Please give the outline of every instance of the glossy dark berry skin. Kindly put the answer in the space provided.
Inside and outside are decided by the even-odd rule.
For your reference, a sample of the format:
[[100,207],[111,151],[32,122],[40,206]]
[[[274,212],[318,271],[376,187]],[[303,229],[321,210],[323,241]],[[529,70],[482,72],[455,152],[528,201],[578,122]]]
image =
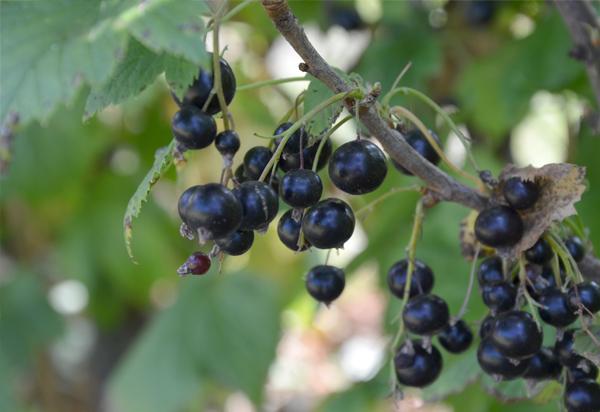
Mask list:
[[465,17],[468,23],[472,26],[483,26],[489,24],[493,19],[495,12],[497,3],[493,0],[470,0],[469,2],[465,2],[466,8],[465,13]]
[[406,304],[403,311],[402,316],[405,326],[409,331],[418,335],[433,335],[438,333],[444,329],[447,325],[449,320],[449,311],[447,303],[441,298],[435,295],[430,294],[426,295],[419,295],[409,300]]
[[207,114],[192,106],[183,106],[172,118],[171,126],[174,137],[180,145],[187,149],[192,150],[201,149],[208,146],[214,141],[217,131],[216,124],[213,118]]
[[[420,294],[426,294],[430,292],[434,284],[434,276],[430,267],[420,260],[415,259],[413,272],[411,276],[411,284],[409,294],[410,298]],[[403,259],[396,263],[389,269],[387,279],[389,290],[398,298],[403,299],[405,290],[408,267],[408,259]]]
[[524,180],[518,177],[509,178],[504,184],[503,189],[504,198],[512,208],[520,210],[527,209],[533,206],[539,198],[540,192],[539,186],[535,182]]
[[308,273],[306,279],[306,289],[311,296],[318,301],[323,303],[328,304],[338,298],[344,290],[345,284],[345,279],[344,272],[340,269],[336,267],[327,265],[320,265],[312,268]]
[[240,147],[240,139],[238,135],[235,131],[227,130],[220,133],[216,136],[215,143],[216,148],[222,156],[232,157],[236,154]]
[[516,211],[506,206],[494,206],[479,213],[475,223],[475,234],[478,240],[485,245],[496,248],[499,247],[507,247],[515,245],[522,237],[524,229],[522,219]]
[[322,249],[341,248],[346,241],[351,237],[354,230],[355,222],[354,214],[348,204],[339,199],[333,198],[329,198],[321,201],[306,211],[302,221],[302,231],[307,241],[313,246]]
[[504,278],[502,261],[499,257],[495,256],[484,259],[479,267],[478,272],[478,281],[481,286],[487,285],[491,285],[505,281]]
[[178,204],[178,208],[179,214],[183,222],[193,230],[201,229],[203,238],[207,240],[225,237],[237,230],[241,223],[242,219],[242,206],[240,202],[232,192],[223,185],[214,183],[204,185],[192,186],[181,194]]
[[588,379],[596,380],[598,376],[598,368],[593,362],[586,358],[580,355],[574,355],[571,360],[570,364],[567,368],[567,382],[574,382],[579,380]]
[[224,252],[229,255],[236,256],[242,255],[248,251],[251,247],[253,243],[254,237],[254,231],[248,231],[238,230],[227,237],[215,240],[215,243],[219,246],[220,250]]
[[[283,153],[290,154],[299,154],[301,146],[303,149],[308,147],[309,138],[303,127],[301,127],[293,133],[287,141],[285,147],[284,145]],[[293,124],[290,122],[286,122],[277,127],[273,133],[273,135],[278,135],[283,133],[290,128]],[[276,141],[276,146],[279,145],[282,139],[278,138]]]
[[499,314],[490,335],[490,339],[502,354],[512,359],[523,359],[528,358],[536,354],[541,348],[543,336],[534,319],[528,312],[520,311],[511,311]]
[[552,249],[548,243],[541,237],[531,248],[525,251],[525,256],[528,261],[532,263],[539,264],[543,264],[548,262],[554,255]]
[[576,359],[575,357],[577,356],[574,351],[574,329],[564,330],[561,337],[556,339],[554,346],[554,351],[555,355],[560,363],[564,366],[569,366],[573,364]]
[[600,411],[600,385],[595,381],[587,379],[588,380],[581,380],[567,385],[564,396],[564,404],[568,412],[595,412]]
[[[187,91],[182,102],[187,105],[193,105],[199,109],[203,108],[209,96],[214,84],[212,68],[210,72],[200,69],[198,76]],[[221,82],[226,104],[229,105],[233,99],[236,91],[236,79],[232,69],[226,61],[221,58],[220,62]],[[206,110],[206,114],[213,115],[217,113],[221,110],[217,96],[214,94]]]
[[566,239],[565,239],[564,243],[567,249],[573,258],[576,262],[580,262],[584,258],[585,254],[585,248],[580,238],[576,236],[572,236]]
[[[293,154],[284,154],[280,158],[278,165],[279,169],[285,172],[300,168],[300,158],[299,153]],[[312,169],[317,154],[320,141],[318,141],[303,150],[303,165],[305,169]],[[317,164],[317,171],[321,170],[327,165],[333,150],[331,139],[327,139],[322,148]]]
[[348,142],[339,147],[333,154],[329,162],[329,176],[334,185],[341,190],[347,193],[356,195],[368,193],[377,189],[383,181],[387,173],[387,168],[385,156],[381,150],[373,143],[367,140],[362,139]]
[[571,287],[568,292],[568,300],[571,308],[576,312],[581,306],[583,315],[589,315],[600,311],[600,287],[595,281],[585,281]]
[[211,261],[210,257],[205,254],[201,252],[196,252],[189,256],[186,262],[189,273],[196,275],[202,275],[208,272],[211,266]]
[[516,302],[517,290],[515,286],[507,282],[501,282],[496,284],[486,285],[481,288],[482,298],[486,306],[496,313],[504,312],[513,309]]
[[358,30],[364,27],[364,23],[355,8],[339,6],[335,7],[328,13],[329,19],[332,25],[337,25],[348,31]]
[[267,165],[273,154],[267,147],[257,146],[252,148],[247,151],[244,157],[243,163],[244,167],[244,175],[250,180],[258,180]]
[[249,180],[245,173],[244,166],[242,162],[235,170],[234,175],[234,176],[237,182],[241,184],[242,183]]
[[523,375],[527,369],[529,364],[529,360],[523,360],[515,362],[502,354],[490,338],[485,338],[480,343],[477,353],[477,359],[480,366],[487,374],[498,376],[505,380],[509,380],[517,378]]
[[558,289],[554,288],[551,288],[546,290],[540,295],[539,302],[542,307],[538,308],[540,316],[544,322],[556,327],[566,327],[575,321],[577,317],[575,313],[570,307],[567,296]]
[[535,355],[529,359],[529,366],[523,377],[525,378],[539,380],[558,379],[562,371],[562,366],[558,361],[554,353],[551,349],[542,347]]
[[[541,268],[539,266],[531,265],[526,265],[527,281],[527,291],[534,300],[539,301],[541,295],[545,290],[555,288],[557,287],[556,281],[553,270],[549,265]],[[564,280],[564,274],[561,274],[561,278]]]
[[307,249],[310,245],[305,239],[302,246],[303,247],[298,247],[298,242],[301,230],[301,220],[298,221],[294,220],[292,216],[293,210],[289,210],[283,214],[278,223],[277,231],[278,233],[278,237],[285,246],[294,251],[302,251]]
[[462,319],[453,324],[450,324],[443,329],[438,336],[439,343],[449,352],[457,354],[463,352],[469,348],[473,340],[473,333],[467,324]]
[[263,182],[253,181],[249,181],[243,183],[233,191],[235,195],[239,200],[242,206],[242,220],[240,225],[240,229],[247,230],[252,230],[261,229],[265,227],[274,219],[278,211],[279,204],[278,197],[274,190],[267,184]]
[[282,200],[289,205],[296,208],[305,208],[313,205],[318,202],[322,194],[323,188],[322,181],[317,173],[306,169],[292,170],[286,173],[281,180],[279,186],[279,193]]
[[417,340],[413,340],[410,345],[406,342],[398,349],[394,358],[394,363],[397,379],[400,384],[405,386],[422,388],[429,385],[435,381],[439,375],[442,369],[443,363],[442,357],[438,349],[432,345],[430,353],[423,347],[421,341]]
[[479,333],[480,338],[483,339],[490,335],[493,329],[496,319],[494,316],[488,314],[480,324]]
[[[440,162],[440,157],[424,135],[417,129],[414,129],[404,134],[404,137],[407,143],[420,155],[433,164],[436,165]],[[392,159],[392,163],[397,170],[406,175],[412,176],[412,173],[410,172]],[[439,145],[440,141],[437,135],[430,131],[431,135]]]

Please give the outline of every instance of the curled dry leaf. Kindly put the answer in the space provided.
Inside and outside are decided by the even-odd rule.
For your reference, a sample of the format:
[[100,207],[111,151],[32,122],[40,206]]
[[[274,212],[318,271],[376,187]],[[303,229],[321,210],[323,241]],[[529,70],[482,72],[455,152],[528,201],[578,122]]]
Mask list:
[[492,197],[497,203],[505,203],[502,193],[503,183],[511,177],[518,177],[527,181],[534,181],[540,186],[540,196],[534,206],[529,209],[520,212],[524,225],[524,234],[521,240],[512,248],[499,248],[497,253],[506,258],[516,258],[522,252],[533,246],[534,244],[553,222],[561,221],[567,217],[576,214],[574,204],[579,201],[586,188],[584,183],[585,173],[585,168],[577,165],[562,163],[560,164],[549,164],[539,168],[531,167],[519,168],[513,165],[508,165],[504,168],[499,177],[500,184]]

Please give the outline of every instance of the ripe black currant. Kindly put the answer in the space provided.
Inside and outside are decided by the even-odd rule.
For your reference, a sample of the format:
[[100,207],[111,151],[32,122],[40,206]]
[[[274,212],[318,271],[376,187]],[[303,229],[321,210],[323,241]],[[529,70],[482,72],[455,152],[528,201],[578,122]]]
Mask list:
[[505,247],[515,245],[521,238],[524,230],[522,219],[516,211],[506,206],[494,206],[479,213],[475,223],[475,233],[478,240],[485,245],[492,247]]
[[554,345],[554,352],[556,356],[560,363],[564,366],[569,366],[574,364],[577,356],[574,351],[574,329],[569,329],[564,331],[563,331],[562,335],[557,338]]
[[575,354],[570,360],[570,364],[567,368],[567,378],[568,382],[574,382],[579,380],[588,379],[596,380],[598,376],[598,367],[590,360],[580,355]]
[[469,348],[473,340],[473,335],[471,330],[464,320],[459,320],[456,322],[450,324],[443,329],[438,336],[439,343],[449,352],[457,354],[463,352]]
[[302,231],[307,241],[312,245],[320,249],[339,248],[350,238],[354,230],[355,222],[355,217],[349,205],[340,199],[330,198],[321,201],[307,210],[302,220]]
[[373,143],[367,140],[362,139],[348,142],[339,147],[333,154],[330,160],[328,169],[330,178],[334,185],[345,192],[356,195],[372,192],[380,186],[384,179],[387,173],[387,168],[385,156],[381,150]]
[[[280,157],[278,165],[279,169],[285,172],[300,168],[301,159],[299,153],[291,154],[284,154]],[[312,145],[303,149],[302,155],[303,167],[307,169],[312,169],[316,156],[320,142],[318,141]],[[327,139],[322,148],[317,164],[317,171],[320,171],[327,164],[332,152],[333,147],[330,139]]]
[[549,348],[543,347],[529,360],[529,366],[524,375],[525,378],[538,380],[553,379],[558,379],[562,370],[562,366],[558,361],[553,351]]
[[539,302],[541,306],[538,310],[541,318],[546,323],[556,327],[566,327],[575,321],[577,317],[575,313],[570,307],[567,296],[558,289],[556,288],[549,288],[540,294]]
[[499,283],[504,281],[503,267],[501,257],[494,256],[484,259],[479,267],[478,274],[478,281],[481,286],[494,284]]
[[219,152],[222,156],[233,157],[240,148],[240,140],[238,135],[235,131],[231,130],[225,130],[217,135],[215,141],[215,146]]
[[588,380],[581,380],[567,385],[564,396],[564,404],[568,412],[593,412],[600,411],[600,385],[595,381],[587,379]]
[[[413,272],[411,276],[411,284],[409,293],[409,297],[413,297],[419,294],[426,294],[430,292],[434,284],[434,276],[430,267],[423,262],[415,258]],[[406,284],[408,268],[408,259],[402,259],[394,264],[389,270],[387,280],[390,291],[397,297],[401,299],[403,298]]]
[[[187,91],[182,102],[187,105],[193,105],[199,109],[203,108],[209,96],[214,84],[212,69],[210,73],[201,68],[197,78]],[[232,69],[226,61],[221,58],[220,62],[221,82],[226,104],[229,105],[233,99],[236,91],[236,79]],[[206,109],[206,113],[212,115],[217,113],[221,110],[216,93],[212,98]]]
[[214,141],[217,130],[215,121],[212,117],[193,106],[184,106],[173,116],[171,124],[173,134],[178,143],[185,148],[190,150],[201,149],[208,146]]
[[496,2],[492,0],[472,0],[466,3],[465,17],[469,25],[477,27],[486,25],[492,21],[495,13],[496,6]]
[[[301,127],[295,131],[287,141],[283,149],[283,153],[290,154],[299,154],[300,148],[306,148],[308,144],[309,138],[303,127]],[[287,122],[278,126],[273,133],[274,135],[278,135],[283,133],[290,128],[294,124]],[[277,147],[281,142],[282,138],[278,138],[275,143]]]
[[528,261],[534,263],[539,264],[543,264],[549,261],[554,255],[552,249],[548,243],[541,237],[540,237],[536,243],[529,249],[525,251],[525,256]]
[[241,223],[243,210],[240,202],[232,192],[223,185],[214,183],[210,183],[205,185],[192,186],[182,193],[178,203],[178,208],[179,214],[183,222],[192,230],[198,230],[203,240],[208,240],[225,237],[237,230]]
[[278,197],[274,190],[267,183],[256,181],[249,181],[241,184],[239,187],[235,188],[233,192],[240,202],[243,210],[240,228],[244,230],[250,230],[261,229],[265,227],[274,219],[278,211],[279,202]]
[[296,221],[293,217],[293,210],[289,210],[283,214],[278,223],[277,232],[278,232],[278,236],[282,243],[290,249],[294,251],[302,251],[307,249],[310,245],[305,238],[302,247],[297,246],[301,230],[301,220]]
[[364,27],[364,23],[357,11],[354,8],[334,5],[328,13],[329,22],[333,25],[337,25],[341,27],[347,31],[357,30]]
[[595,281],[585,281],[571,287],[568,293],[568,300],[571,307],[576,312],[581,306],[583,315],[588,315],[596,313],[600,310],[600,287]]
[[585,248],[582,241],[578,236],[572,236],[566,239],[565,239],[564,243],[567,249],[573,258],[576,262],[580,262],[585,255]]
[[514,379],[523,375],[527,369],[529,364],[529,360],[514,361],[503,355],[489,337],[483,339],[480,343],[477,353],[477,359],[480,366],[487,374],[494,375],[506,380]]
[[449,318],[449,311],[447,303],[441,298],[436,295],[430,294],[425,295],[419,295],[412,298],[405,305],[402,315],[404,324],[410,332],[420,335],[433,335],[438,333],[448,324]]
[[503,313],[498,316],[490,335],[490,339],[502,354],[512,359],[523,359],[531,357],[541,349],[543,335],[530,313],[516,310]]
[[397,349],[394,359],[395,370],[398,382],[403,385],[413,387],[424,387],[434,382],[440,374],[443,364],[442,356],[439,351],[434,345],[429,351],[423,347],[420,340],[406,341],[402,346]]
[[323,303],[328,304],[339,297],[343,291],[345,286],[345,279],[344,272],[339,268],[327,265],[319,265],[312,268],[308,273],[306,279],[306,289],[311,296],[318,301]]
[[493,315],[489,315],[484,318],[480,325],[479,334],[480,338],[483,339],[487,337],[491,332],[495,323],[496,319]]
[[484,285],[481,289],[483,301],[486,306],[496,313],[504,312],[513,309],[516,302],[517,290],[515,286],[507,282],[501,282],[489,285]]
[[305,208],[313,205],[320,200],[323,189],[322,181],[317,173],[306,169],[298,169],[287,172],[283,177],[279,185],[279,192],[281,199],[289,205],[296,208]]
[[252,148],[247,151],[244,157],[243,163],[244,167],[244,175],[250,180],[258,180],[267,165],[273,154],[267,147],[257,146]]
[[[420,155],[430,162],[435,165],[439,164],[440,157],[424,135],[417,128],[404,134],[404,137],[407,143]],[[392,159],[392,163],[396,169],[406,175],[412,176],[413,174]],[[430,133],[439,146],[440,141],[437,135],[430,130]]]
[[249,231],[239,230],[224,238],[216,239],[215,242],[220,249],[222,251],[229,255],[236,256],[241,255],[248,251],[251,247],[253,243],[254,237],[254,231]]
[[238,184],[239,183],[240,184],[244,182],[249,180],[245,173],[244,166],[242,162],[235,170],[234,175],[234,176]]
[[539,186],[533,181],[523,180],[518,177],[509,178],[504,184],[503,189],[504,197],[510,206],[516,209],[526,209],[532,207],[539,197],[540,191]]

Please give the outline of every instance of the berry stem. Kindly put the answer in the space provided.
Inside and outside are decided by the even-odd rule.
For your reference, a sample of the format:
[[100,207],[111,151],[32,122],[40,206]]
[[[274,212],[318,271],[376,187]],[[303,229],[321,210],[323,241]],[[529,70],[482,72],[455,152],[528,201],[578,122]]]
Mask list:
[[460,309],[456,317],[457,321],[461,319],[466,313],[468,305],[472,291],[474,283],[475,273],[477,264],[477,260],[479,256],[481,248],[481,245],[478,243],[476,247],[475,252],[473,259],[469,276],[469,281],[467,291],[464,299]]
[[[395,80],[390,90],[395,90],[403,77],[408,71],[411,67],[413,63],[409,61],[398,75]],[[387,94],[383,99],[383,101],[387,106],[389,103],[389,99]]]
[[260,81],[243,85],[237,87],[237,91],[242,91],[251,90],[267,86],[271,86],[288,83],[292,82],[305,81],[310,81],[305,77],[290,77],[286,78],[276,79],[270,80]]
[[568,276],[575,281],[583,281],[583,277],[580,272],[576,262],[573,259],[568,250],[560,238],[555,232],[552,227],[545,236],[545,240],[549,243],[554,252],[558,255],[564,266]]
[[345,123],[353,118],[354,116],[348,115],[336,123],[334,126],[330,128],[320,141],[317,151],[315,155],[315,159],[313,163],[312,169],[313,173],[317,171],[318,164],[322,150],[327,141],[331,135]]
[[[538,313],[535,309],[536,304],[533,299],[529,294],[526,287],[527,279],[526,271],[525,266],[525,261],[523,257],[524,256],[520,256],[518,261],[519,265],[519,276],[520,286],[526,299],[530,309],[532,315],[539,329],[541,330],[541,323],[539,319]],[[536,306],[540,306],[539,304]]]
[[225,130],[230,130],[229,115],[227,106],[222,87],[221,71],[220,64],[219,32],[220,24],[220,19],[222,11],[226,6],[226,1],[223,5],[215,14],[213,24],[213,52],[212,56],[213,64],[214,82],[213,89],[216,89],[216,93],[222,113],[223,122]]
[[365,205],[355,212],[355,215],[358,216],[368,211],[372,211],[373,207],[374,207],[388,198],[398,193],[406,192],[411,191],[419,192],[422,188],[417,184],[405,187],[396,187],[392,188],[382,195]]

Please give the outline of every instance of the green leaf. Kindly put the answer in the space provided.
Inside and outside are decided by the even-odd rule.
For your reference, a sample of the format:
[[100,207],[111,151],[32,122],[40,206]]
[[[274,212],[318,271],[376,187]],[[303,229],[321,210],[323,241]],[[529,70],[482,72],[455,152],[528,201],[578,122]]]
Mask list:
[[98,87],[93,88],[87,100],[84,117],[89,118],[96,112],[111,104],[118,104],[133,96],[138,94],[154,82],[159,75],[166,71],[169,84],[179,96],[192,82],[194,77],[198,72],[198,66],[184,59],[165,53],[156,54],[137,41],[132,39],[129,43],[125,57],[119,64],[108,81]]
[[168,51],[169,53],[181,56],[197,64],[205,63],[208,58],[204,45],[203,38],[205,27],[201,18],[201,14],[206,14],[209,10],[204,0],[148,0],[141,2],[135,1],[131,7],[120,15],[114,25],[119,28],[127,28],[130,33],[146,46],[156,52]]
[[168,146],[161,148],[156,151],[154,163],[152,167],[142,181],[129,201],[127,207],[123,221],[124,235],[128,255],[133,259],[133,252],[131,246],[132,231],[133,219],[139,216],[140,211],[143,204],[147,199],[152,187],[173,163],[173,157],[172,153],[175,146],[174,139]]
[[550,381],[544,381],[536,383],[534,386],[528,386],[527,382],[522,379],[518,379],[507,381],[496,382],[493,378],[486,374],[482,374],[481,381],[486,391],[500,400],[505,402],[510,401],[516,401],[520,400],[531,399],[537,396],[543,392]]
[[[343,101],[338,101],[321,111],[306,124],[305,128],[309,135],[315,137],[319,136],[331,127],[343,109]],[[318,105],[335,94],[330,89],[319,80],[310,75],[306,76],[311,80],[305,92],[304,103],[304,111],[306,113],[313,109]],[[333,69],[347,81],[349,76],[344,72],[338,69]]]
[[[119,410],[157,412],[180,411],[201,390],[207,379],[243,390],[256,402],[260,401],[269,366],[274,356],[279,334],[279,308],[272,284],[251,274],[219,276],[213,270],[212,277],[192,278],[182,283],[181,295],[176,303],[157,317],[126,357],[109,384],[109,398]],[[148,373],[152,373],[153,379],[147,379]]]
[[482,372],[478,364],[476,354],[476,346],[473,344],[471,350],[459,355],[449,355],[444,352],[444,365],[441,374],[434,384],[424,389],[422,392],[423,399],[430,401],[438,401],[445,398],[449,395],[463,391],[467,386],[475,381],[480,376]]
[[97,0],[81,1],[55,0],[57,1],[42,1],[2,2],[0,17],[0,34],[2,54],[0,61],[0,73],[2,80],[2,91],[0,99],[0,122],[3,122],[9,112],[17,112],[23,124],[33,118],[46,119],[58,104],[71,101],[83,83],[99,84],[108,78],[124,48],[126,39],[125,35],[110,29],[101,17],[101,2]]
[[575,335],[574,350],[584,356],[588,358],[600,366],[600,347],[598,343],[600,340],[600,326],[588,326],[589,334],[582,330],[577,331]]

